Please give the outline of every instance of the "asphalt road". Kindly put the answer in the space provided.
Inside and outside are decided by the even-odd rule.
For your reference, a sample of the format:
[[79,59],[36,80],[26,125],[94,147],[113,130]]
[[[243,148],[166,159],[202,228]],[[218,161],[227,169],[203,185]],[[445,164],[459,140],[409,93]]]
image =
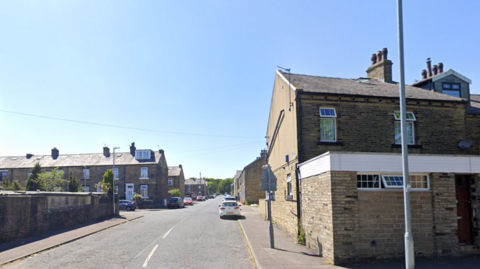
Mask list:
[[221,197],[203,202],[197,202],[193,205],[182,209],[166,210],[144,210],[132,212],[128,212],[124,214],[143,214],[145,217],[106,230],[38,254],[32,257],[1,267],[6,269],[21,268],[177,268],[212,268],[247,269],[254,268],[248,249],[237,220],[219,219],[218,214],[218,207]]

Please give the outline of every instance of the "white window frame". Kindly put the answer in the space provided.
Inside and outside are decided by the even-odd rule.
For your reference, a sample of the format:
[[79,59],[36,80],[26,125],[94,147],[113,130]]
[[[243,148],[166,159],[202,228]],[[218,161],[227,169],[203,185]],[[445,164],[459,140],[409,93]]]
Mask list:
[[90,179],[90,169],[83,169],[83,179],[88,179],[86,180]]
[[140,172],[140,179],[148,179],[148,167],[141,167]]
[[[337,142],[336,122],[337,114],[335,108],[329,107],[320,107],[319,109],[320,123],[320,141],[323,142]],[[329,124],[333,125],[332,129],[333,129],[332,133],[327,134],[325,131],[325,128],[322,132],[322,125],[326,125],[324,124]]]
[[135,159],[138,160],[147,160],[151,158],[151,150],[136,150],[135,153]]
[[89,192],[90,187],[88,186],[83,186],[83,192]]
[[149,198],[148,195],[148,185],[140,185],[140,195],[141,195],[143,199]]
[[118,175],[119,171],[118,168],[112,168],[112,169],[114,180],[119,180],[119,173]]
[[[357,174],[357,189],[360,190],[381,190],[382,182],[379,174],[375,174],[374,173],[370,174]],[[373,177],[371,178],[376,179],[377,187],[373,186],[374,187],[358,187],[359,179],[360,176],[360,184],[365,183],[373,182],[375,186],[375,181],[371,181],[367,178],[369,177]]]
[[[357,190],[378,191],[395,190],[403,189],[403,175],[399,174],[388,174],[370,173],[357,173]],[[413,173],[409,175],[410,181],[411,191],[430,191],[430,179],[428,174]],[[358,187],[359,177],[366,177],[369,176],[377,177],[378,181],[378,187]],[[387,185],[387,181],[386,177],[397,177],[402,178],[402,185]],[[422,185],[426,185],[426,187],[417,187]],[[359,182],[362,183],[362,181]]]
[[168,179],[168,184],[169,186],[173,186],[174,184],[173,185],[174,180],[171,178]]
[[[416,120],[416,118],[413,112],[406,112],[407,135],[407,145],[415,145],[415,128],[414,123]],[[394,113],[394,143],[398,145],[401,145],[402,141],[401,134],[401,117],[400,112],[396,111]]]

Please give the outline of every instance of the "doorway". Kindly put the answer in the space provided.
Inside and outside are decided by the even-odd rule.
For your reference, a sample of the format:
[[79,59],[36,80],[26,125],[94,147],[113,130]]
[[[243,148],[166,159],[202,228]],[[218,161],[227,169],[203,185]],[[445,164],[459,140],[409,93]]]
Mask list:
[[126,189],[125,196],[126,200],[132,200],[134,195],[134,183],[126,183]]
[[473,244],[473,217],[471,194],[471,185],[474,184],[474,180],[472,176],[466,175],[456,175],[455,178],[456,195],[457,207],[457,216],[458,238],[460,244],[470,245]]

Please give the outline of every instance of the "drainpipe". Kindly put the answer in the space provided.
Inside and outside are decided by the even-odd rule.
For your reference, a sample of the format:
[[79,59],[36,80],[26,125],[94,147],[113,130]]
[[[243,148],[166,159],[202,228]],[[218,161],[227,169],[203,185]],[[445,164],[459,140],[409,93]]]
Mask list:
[[[299,173],[299,168],[298,164],[304,160],[300,154],[300,150],[302,143],[302,119],[301,114],[302,116],[301,98],[302,90],[297,88],[296,92],[296,99],[295,97],[296,104],[297,114],[296,112],[297,120],[297,163],[295,168],[296,182],[297,209],[297,222],[298,228],[300,228],[302,218],[301,209],[301,197]],[[300,230],[301,229],[297,229],[297,235],[300,235]]]

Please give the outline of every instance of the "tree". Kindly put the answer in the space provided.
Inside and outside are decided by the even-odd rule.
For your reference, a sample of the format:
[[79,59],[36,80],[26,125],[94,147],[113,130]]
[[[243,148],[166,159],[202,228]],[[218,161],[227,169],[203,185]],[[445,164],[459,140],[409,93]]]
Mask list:
[[72,176],[72,172],[70,172],[70,180],[68,182],[68,188],[69,192],[77,192],[79,191],[79,187],[80,183],[79,182],[76,178]]
[[16,191],[24,189],[18,181],[19,180],[13,180],[12,184],[9,184],[8,180],[4,180],[2,186],[2,190],[9,190]]
[[64,171],[59,170],[58,167],[54,168],[51,172],[47,172],[41,173],[38,176],[41,186],[40,190],[45,191],[55,191],[59,192],[64,191],[64,189],[66,184],[66,180],[64,178]]
[[41,172],[41,167],[39,163],[37,162],[30,172],[32,173],[28,176],[26,187],[26,190],[29,191],[34,191],[43,189],[43,186],[41,186],[41,182],[39,179],[39,175]]
[[112,170],[110,169],[109,169],[104,173],[102,183],[102,191],[104,192],[108,192],[113,191],[111,186],[113,186],[113,179],[114,175]]
[[172,197],[181,197],[181,193],[179,189],[171,189],[173,190],[169,190],[168,192],[171,196]]

